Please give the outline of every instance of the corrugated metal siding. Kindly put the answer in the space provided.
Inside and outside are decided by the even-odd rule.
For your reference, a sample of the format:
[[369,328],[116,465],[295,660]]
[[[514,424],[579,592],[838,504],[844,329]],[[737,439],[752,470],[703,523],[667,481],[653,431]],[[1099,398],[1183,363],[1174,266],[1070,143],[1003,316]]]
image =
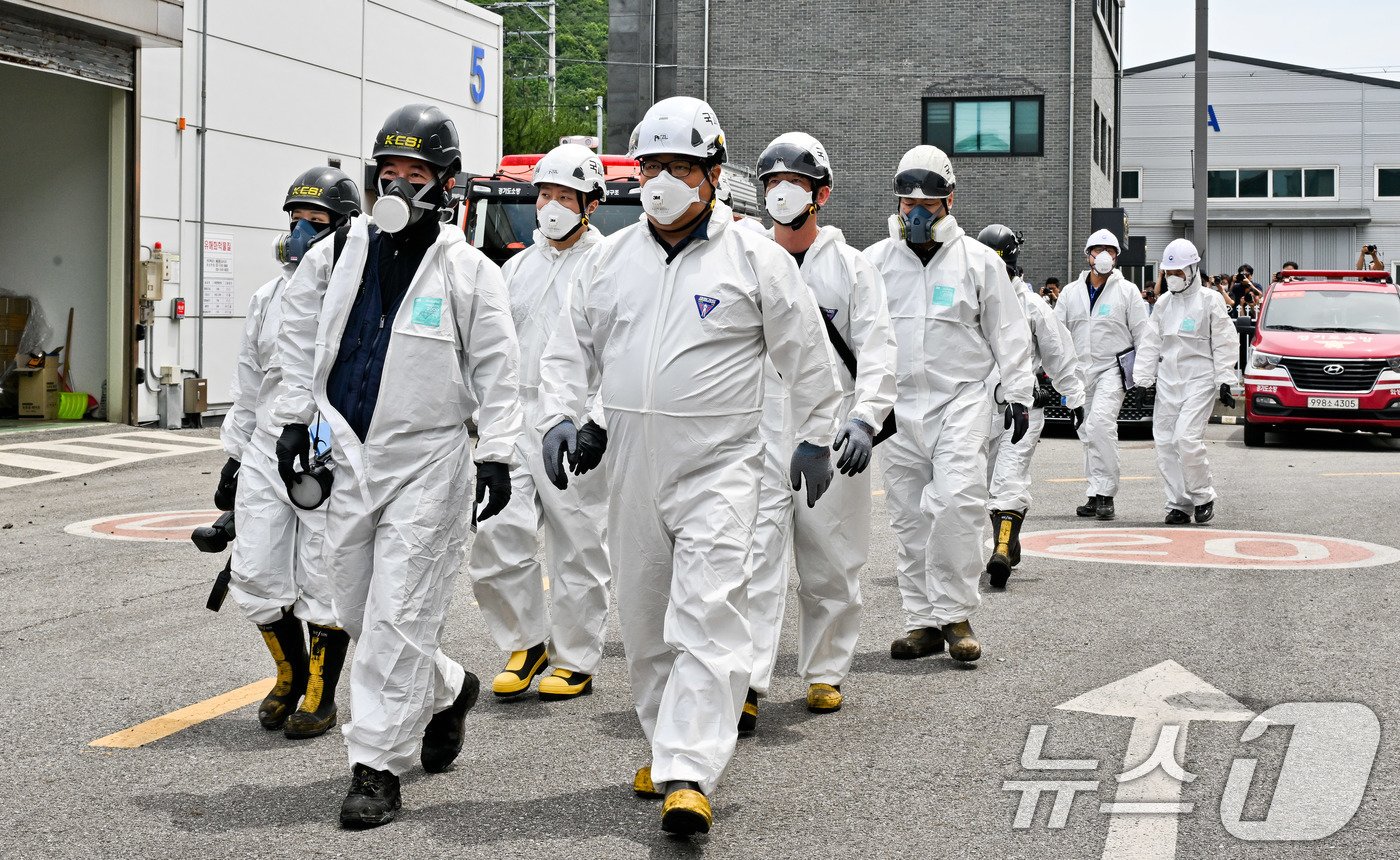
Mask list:
[[[1216,59],[1211,60],[1210,96],[1222,131],[1209,133],[1209,167],[1228,168],[1336,167],[1337,199],[1211,200],[1210,209],[1335,210],[1369,209],[1371,222],[1354,227],[1272,228],[1213,225],[1205,258],[1213,271],[1233,272],[1240,262],[1250,262],[1261,275],[1292,259],[1306,267],[1352,267],[1362,243],[1374,243],[1400,257],[1400,199],[1375,199],[1375,166],[1400,166],[1400,89]],[[1158,258],[1166,242],[1186,232],[1171,222],[1171,211],[1192,208],[1193,86],[1190,63],[1129,75],[1123,81],[1123,169],[1141,169],[1141,203],[1125,203],[1135,234],[1148,236],[1148,259]]]
[[69,75],[109,86],[130,90],[134,84],[134,50],[129,46],[112,43],[45,24],[0,13],[0,62]]

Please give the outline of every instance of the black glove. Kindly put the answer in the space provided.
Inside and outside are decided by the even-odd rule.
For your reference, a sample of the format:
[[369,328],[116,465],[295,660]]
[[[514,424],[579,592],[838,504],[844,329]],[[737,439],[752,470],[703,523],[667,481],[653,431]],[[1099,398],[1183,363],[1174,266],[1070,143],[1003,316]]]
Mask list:
[[824,446],[819,446],[803,440],[796,447],[790,461],[790,479],[794,491],[802,490],[805,476],[807,489],[807,503],[809,508],[813,507],[830,485],[833,475],[831,463],[831,450]]
[[214,496],[214,504],[219,511],[232,511],[235,502],[237,483],[237,474],[241,463],[236,459],[230,457],[221,471],[219,481]]
[[872,455],[873,443],[873,428],[858,419],[851,419],[846,422],[838,433],[832,446],[834,450],[843,450],[836,465],[841,473],[848,476],[854,476],[864,471],[868,466]]
[[276,452],[279,475],[289,489],[295,481],[296,472],[295,468],[296,460],[300,458],[302,472],[310,471],[309,457],[310,449],[310,440],[309,427],[305,424],[298,423],[287,425],[283,430],[276,445]]
[[1084,422],[1086,416],[1084,407],[1080,406],[1071,410],[1070,420],[1072,429],[1077,431]]
[[[477,522],[485,521],[500,512],[509,501],[511,494],[511,484],[508,467],[504,464],[487,461],[477,465],[477,483],[475,500],[478,507]],[[486,495],[489,488],[490,498],[484,508],[480,506]]]
[[1231,393],[1231,386],[1227,383],[1222,383],[1219,388],[1219,400],[1221,404],[1228,408],[1234,409],[1237,403]]
[[1014,426],[1011,439],[1013,445],[1019,442],[1025,435],[1029,426],[1028,408],[1023,404],[1007,402],[1004,414],[1004,429],[1010,429]]
[[542,444],[542,451],[546,475],[550,481],[557,489],[564,490],[568,485],[568,478],[562,462],[567,454],[572,466],[577,460],[578,433],[572,420],[565,419],[545,433]]
[[574,454],[570,458],[571,471],[575,475],[583,475],[600,465],[607,447],[607,430],[590,420],[577,432]]

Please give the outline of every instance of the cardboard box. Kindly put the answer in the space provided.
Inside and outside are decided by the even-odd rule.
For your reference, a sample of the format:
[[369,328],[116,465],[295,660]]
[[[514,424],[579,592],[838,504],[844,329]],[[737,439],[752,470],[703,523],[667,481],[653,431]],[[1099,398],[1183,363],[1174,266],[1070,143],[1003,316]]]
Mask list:
[[52,360],[37,368],[20,367],[16,371],[19,377],[19,404],[18,413],[21,418],[37,418],[53,420],[57,418],[59,397],[58,364]]

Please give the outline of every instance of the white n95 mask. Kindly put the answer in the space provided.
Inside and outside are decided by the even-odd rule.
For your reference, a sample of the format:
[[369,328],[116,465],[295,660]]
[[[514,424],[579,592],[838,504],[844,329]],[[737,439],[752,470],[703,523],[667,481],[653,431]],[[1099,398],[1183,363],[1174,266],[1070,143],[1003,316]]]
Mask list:
[[663,225],[672,225],[692,205],[701,200],[698,190],[673,176],[667,171],[663,171],[659,176],[650,180],[640,190],[642,207],[645,213]]
[[790,226],[802,215],[813,202],[813,193],[790,181],[781,181],[766,193],[765,204],[767,210],[777,223]]
[[1114,258],[1106,251],[1101,251],[1094,257],[1093,266],[1095,272],[1101,275],[1106,275],[1112,272],[1114,268]]
[[580,213],[573,212],[557,201],[551,200],[537,211],[537,223],[541,233],[549,239],[558,241],[566,238],[574,232],[581,223],[582,217]]
[[1185,290],[1187,285],[1187,279],[1181,276],[1168,275],[1165,279],[1169,291],[1175,293],[1179,293]]

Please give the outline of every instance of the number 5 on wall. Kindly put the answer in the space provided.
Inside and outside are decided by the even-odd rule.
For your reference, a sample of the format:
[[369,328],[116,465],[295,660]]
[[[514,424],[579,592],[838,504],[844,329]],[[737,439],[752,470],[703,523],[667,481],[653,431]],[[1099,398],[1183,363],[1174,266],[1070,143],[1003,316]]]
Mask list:
[[485,73],[481,64],[485,57],[485,48],[478,46],[472,46],[470,76],[471,80],[470,89],[471,97],[474,103],[480,104],[484,99],[486,91],[486,82]]

